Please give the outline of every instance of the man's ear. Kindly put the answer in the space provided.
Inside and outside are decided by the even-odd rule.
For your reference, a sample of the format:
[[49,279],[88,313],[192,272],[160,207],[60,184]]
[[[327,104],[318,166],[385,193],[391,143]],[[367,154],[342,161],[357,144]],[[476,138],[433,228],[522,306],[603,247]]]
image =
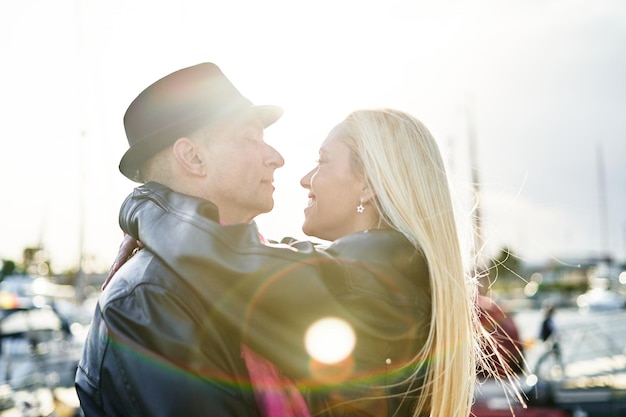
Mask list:
[[179,166],[188,174],[193,175],[201,176],[206,174],[205,165],[200,156],[197,144],[188,138],[182,137],[175,142],[173,146],[173,154]]

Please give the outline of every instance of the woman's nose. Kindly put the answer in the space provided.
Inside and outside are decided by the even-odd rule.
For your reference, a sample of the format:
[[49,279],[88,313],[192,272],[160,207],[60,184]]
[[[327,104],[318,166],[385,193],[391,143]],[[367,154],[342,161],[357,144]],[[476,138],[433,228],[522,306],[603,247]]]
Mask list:
[[313,174],[314,170],[314,169],[310,171],[307,174],[301,178],[300,183],[302,187],[306,189],[310,189],[311,178]]

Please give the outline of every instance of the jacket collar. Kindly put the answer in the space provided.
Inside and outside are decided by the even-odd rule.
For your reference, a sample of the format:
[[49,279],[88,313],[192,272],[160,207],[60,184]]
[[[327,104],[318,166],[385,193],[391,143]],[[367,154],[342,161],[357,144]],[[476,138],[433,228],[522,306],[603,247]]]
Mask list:
[[207,200],[176,192],[164,185],[156,182],[149,182],[138,187],[125,199],[120,210],[119,217],[119,222],[122,229],[134,236],[138,236],[138,223],[132,220],[136,208],[141,205],[141,202],[148,200],[165,211],[171,211],[184,220],[188,220],[196,216],[199,216],[215,222],[219,222],[219,211],[217,206],[211,202]]

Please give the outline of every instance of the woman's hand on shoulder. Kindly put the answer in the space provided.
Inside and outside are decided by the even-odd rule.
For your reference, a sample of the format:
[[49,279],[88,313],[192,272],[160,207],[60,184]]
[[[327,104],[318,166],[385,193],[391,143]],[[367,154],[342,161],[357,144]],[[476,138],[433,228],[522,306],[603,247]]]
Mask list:
[[136,252],[143,248],[143,244],[132,236],[125,234],[124,238],[121,244],[117,255],[101,288],[101,290],[104,290],[111,280],[115,274],[127,260],[131,258]]

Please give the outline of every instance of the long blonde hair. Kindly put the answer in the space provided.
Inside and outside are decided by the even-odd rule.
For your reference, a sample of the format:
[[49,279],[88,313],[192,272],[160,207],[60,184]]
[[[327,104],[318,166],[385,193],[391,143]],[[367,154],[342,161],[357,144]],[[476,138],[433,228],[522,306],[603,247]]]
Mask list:
[[343,137],[347,146],[352,149],[354,169],[363,175],[376,196],[374,200],[381,222],[404,234],[417,249],[423,253],[428,264],[432,299],[432,314],[429,334],[423,347],[415,356],[415,376],[424,372],[420,364],[428,363],[425,372],[424,383],[414,416],[466,417],[470,414],[475,378],[475,342],[476,338],[473,302],[472,280],[467,280],[463,268],[460,246],[445,168],[436,142],[425,126],[413,116],[397,110],[385,109],[381,110],[361,110],[351,113],[343,123],[346,133]]

